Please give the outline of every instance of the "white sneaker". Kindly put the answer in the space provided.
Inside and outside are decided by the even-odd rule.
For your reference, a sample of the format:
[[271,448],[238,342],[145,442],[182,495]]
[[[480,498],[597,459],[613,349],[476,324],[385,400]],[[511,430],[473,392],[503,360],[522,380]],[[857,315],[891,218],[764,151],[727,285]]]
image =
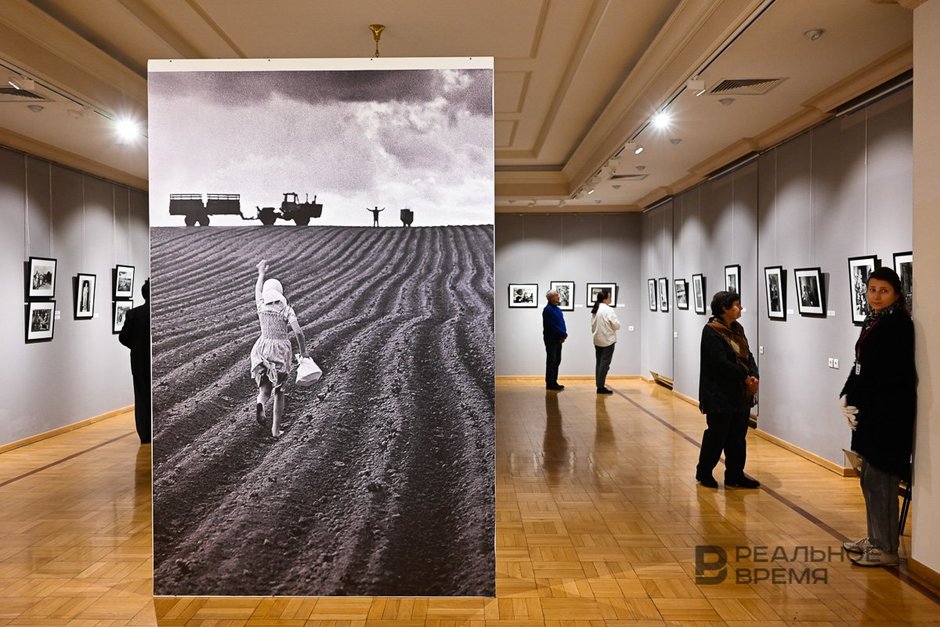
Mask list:
[[854,542],[847,541],[842,544],[842,548],[848,553],[855,553],[860,554],[864,553],[866,549],[873,546],[867,536]]
[[888,566],[897,566],[899,563],[899,557],[897,553],[890,553],[874,546],[870,546],[857,558],[850,558],[854,564],[867,567]]

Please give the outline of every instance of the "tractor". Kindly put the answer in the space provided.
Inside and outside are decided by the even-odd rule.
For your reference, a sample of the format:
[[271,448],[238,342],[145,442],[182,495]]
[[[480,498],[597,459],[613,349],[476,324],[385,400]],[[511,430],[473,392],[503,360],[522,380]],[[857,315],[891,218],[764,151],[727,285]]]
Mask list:
[[299,200],[299,196],[296,192],[283,193],[283,199],[279,210],[272,207],[258,207],[257,217],[265,226],[273,225],[278,218],[288,221],[293,220],[297,226],[309,225],[310,218],[319,218],[322,213],[322,204],[316,202],[316,195],[311,203],[308,197],[302,204]]

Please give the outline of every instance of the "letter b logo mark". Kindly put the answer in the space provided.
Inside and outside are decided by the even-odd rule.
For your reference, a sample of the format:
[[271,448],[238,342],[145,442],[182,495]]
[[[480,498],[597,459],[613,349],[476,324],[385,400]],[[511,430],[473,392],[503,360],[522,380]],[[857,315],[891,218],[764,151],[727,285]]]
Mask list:
[[[727,552],[722,548],[717,546],[705,545],[696,546],[695,553],[695,562],[696,584],[701,584],[708,585],[720,583],[725,580],[727,573],[726,567],[727,563]],[[718,571],[717,574],[705,576],[706,571]]]

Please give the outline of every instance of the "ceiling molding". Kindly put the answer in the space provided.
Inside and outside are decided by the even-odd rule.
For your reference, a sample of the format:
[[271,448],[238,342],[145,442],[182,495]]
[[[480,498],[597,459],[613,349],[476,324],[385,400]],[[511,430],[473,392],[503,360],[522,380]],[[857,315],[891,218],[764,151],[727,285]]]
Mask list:
[[144,26],[182,57],[187,58],[201,58],[209,56],[183,37],[145,3],[140,0],[119,0],[120,4]]
[[817,109],[827,113],[858,96],[913,68],[913,39],[904,45],[899,47],[868,65],[849,75],[831,87],[803,103],[803,106]]
[[926,0],[897,0],[897,4],[903,7],[908,9],[913,10],[920,6],[926,2]]
[[581,205],[567,204],[563,207],[553,207],[542,205],[537,205],[530,207],[526,205],[521,206],[517,203],[509,205],[496,205],[495,214],[507,214],[530,215],[534,214],[547,215],[592,214],[613,214],[634,213],[642,211],[642,207],[637,205]]

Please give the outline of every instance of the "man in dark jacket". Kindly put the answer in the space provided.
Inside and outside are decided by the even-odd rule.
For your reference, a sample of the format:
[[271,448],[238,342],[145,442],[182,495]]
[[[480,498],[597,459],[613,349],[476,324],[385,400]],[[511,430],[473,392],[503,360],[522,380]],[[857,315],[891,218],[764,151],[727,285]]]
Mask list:
[[144,304],[130,309],[126,315],[125,321],[119,336],[119,342],[130,349],[131,367],[134,388],[136,428],[142,445],[151,443],[151,363],[150,340],[150,317],[149,292],[150,286],[148,278],[141,288]]
[[555,290],[551,290],[546,293],[547,303],[542,312],[543,326],[543,338],[546,349],[546,390],[562,391],[565,387],[557,382],[559,366],[561,361],[562,344],[567,337],[566,327],[563,313],[558,306],[560,302],[559,294]]

